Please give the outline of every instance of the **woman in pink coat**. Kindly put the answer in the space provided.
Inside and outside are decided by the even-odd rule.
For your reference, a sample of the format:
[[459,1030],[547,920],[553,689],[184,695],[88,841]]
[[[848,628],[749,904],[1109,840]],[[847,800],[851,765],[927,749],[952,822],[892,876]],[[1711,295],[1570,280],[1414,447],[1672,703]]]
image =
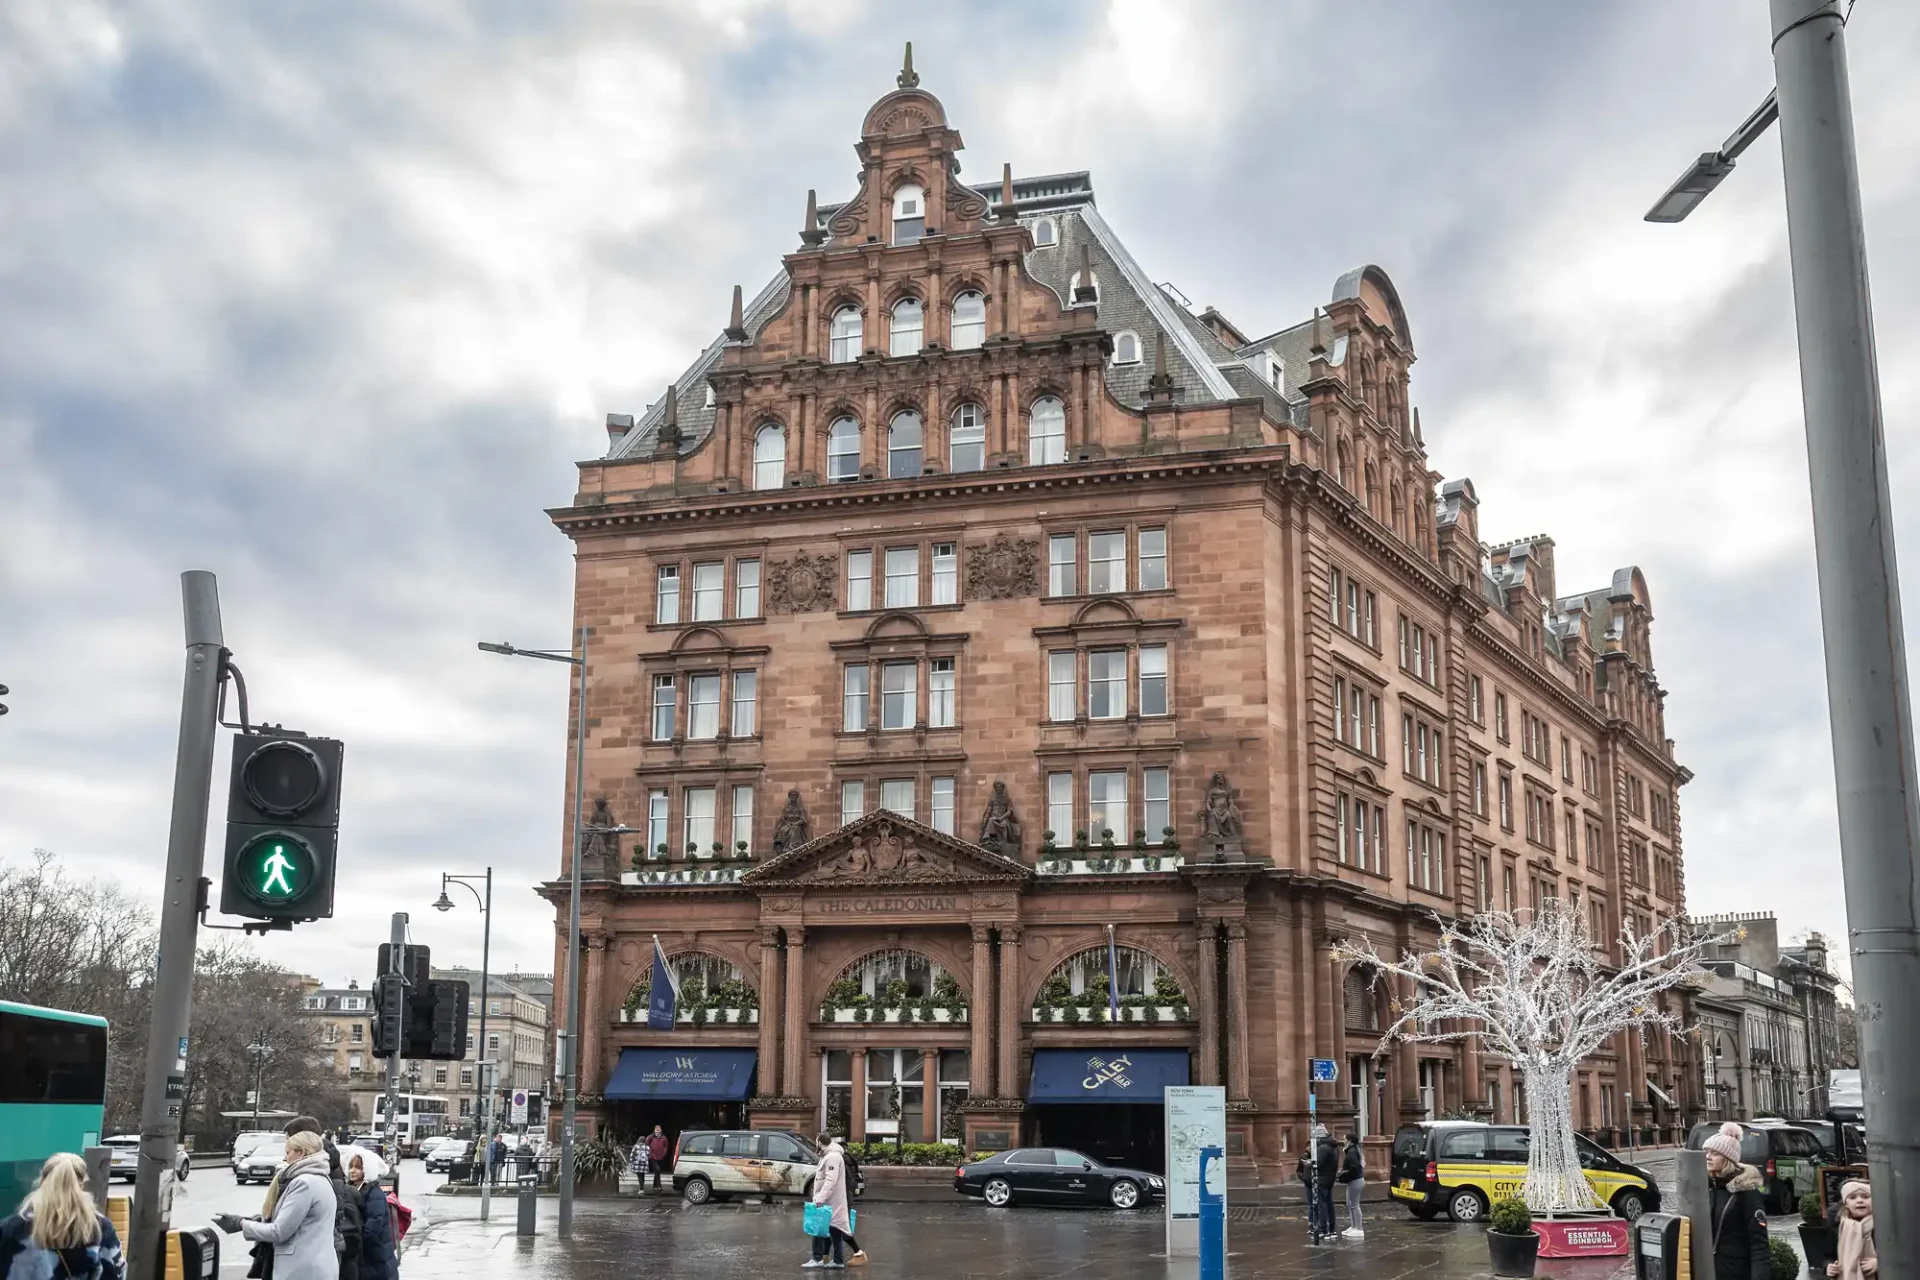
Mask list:
[[[842,1248],[851,1247],[853,1265],[862,1265],[868,1260],[852,1234],[852,1222],[849,1210],[850,1188],[842,1146],[839,1139],[823,1133],[817,1138],[824,1154],[815,1174],[812,1203],[833,1209],[829,1236],[812,1238],[812,1256],[802,1269],[843,1269],[849,1262]],[[831,1260],[827,1260],[831,1245]]]

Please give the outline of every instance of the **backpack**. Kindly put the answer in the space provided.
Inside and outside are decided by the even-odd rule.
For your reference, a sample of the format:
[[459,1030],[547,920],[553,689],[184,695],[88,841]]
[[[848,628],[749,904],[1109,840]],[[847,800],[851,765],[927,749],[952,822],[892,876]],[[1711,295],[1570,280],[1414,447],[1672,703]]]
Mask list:
[[395,1193],[388,1192],[386,1198],[395,1215],[394,1236],[396,1248],[406,1235],[411,1223],[412,1211],[399,1201]]

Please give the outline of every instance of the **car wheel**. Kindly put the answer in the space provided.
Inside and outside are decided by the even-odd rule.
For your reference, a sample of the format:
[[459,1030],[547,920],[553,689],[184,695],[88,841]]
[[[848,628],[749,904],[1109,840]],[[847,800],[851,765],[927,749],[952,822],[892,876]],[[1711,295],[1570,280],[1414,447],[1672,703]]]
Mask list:
[[983,1193],[986,1203],[993,1207],[1004,1207],[1012,1201],[1012,1187],[1005,1179],[996,1177],[988,1180],[985,1184]]
[[1409,1211],[1415,1219],[1423,1221],[1433,1221],[1440,1211],[1434,1206],[1419,1205],[1421,1206],[1409,1206]]
[[707,1203],[712,1197],[712,1188],[706,1178],[697,1176],[687,1179],[682,1194],[687,1204],[698,1205]]
[[1633,1189],[1625,1189],[1616,1194],[1611,1203],[1614,1210],[1618,1216],[1630,1222],[1637,1220],[1646,1210],[1645,1197],[1641,1191]]
[[1122,1210],[1131,1210],[1138,1205],[1140,1198],[1140,1190],[1137,1184],[1129,1180],[1123,1179],[1115,1182],[1111,1187],[1109,1193],[1109,1201],[1114,1208]]
[[1471,1188],[1463,1188],[1452,1193],[1447,1203],[1448,1214],[1455,1223],[1470,1223],[1484,1220],[1488,1207],[1487,1202],[1480,1192]]

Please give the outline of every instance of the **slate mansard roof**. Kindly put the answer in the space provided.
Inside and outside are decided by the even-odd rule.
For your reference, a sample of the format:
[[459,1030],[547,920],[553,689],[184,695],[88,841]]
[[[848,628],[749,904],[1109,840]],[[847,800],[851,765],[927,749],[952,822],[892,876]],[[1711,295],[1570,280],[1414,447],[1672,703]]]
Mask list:
[[[1270,416],[1306,428],[1306,400],[1298,389],[1308,373],[1311,320],[1241,348],[1228,345],[1168,291],[1155,283],[1098,211],[1088,172],[1014,179],[1014,203],[1019,222],[1030,230],[1044,218],[1054,224],[1053,244],[1033,247],[1024,257],[1028,272],[1069,304],[1070,285],[1086,245],[1098,289],[1098,325],[1114,335],[1130,331],[1140,339],[1138,363],[1106,366],[1108,389],[1122,405],[1142,407],[1158,340],[1165,335],[1168,368],[1178,401],[1193,404],[1252,398],[1264,399]],[[683,451],[691,451],[711,433],[717,412],[707,405],[707,380],[729,343],[723,332],[675,379]],[[607,459],[648,458],[665,411],[664,397],[650,406],[608,450]],[[744,321],[749,343],[787,305],[792,283],[783,269],[745,306]],[[1266,381],[1263,356],[1269,349],[1284,362],[1284,377],[1278,389]],[[998,186],[977,192],[996,214],[1001,203]],[[841,205],[820,206],[819,225],[824,229]],[[1356,270],[1340,280],[1359,279]],[[1337,283],[1333,298],[1343,296]]]

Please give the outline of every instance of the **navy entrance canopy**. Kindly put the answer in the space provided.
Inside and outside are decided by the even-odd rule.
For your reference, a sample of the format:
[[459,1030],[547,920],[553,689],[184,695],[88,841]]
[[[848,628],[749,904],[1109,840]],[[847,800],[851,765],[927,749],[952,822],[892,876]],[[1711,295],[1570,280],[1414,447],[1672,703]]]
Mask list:
[[693,1049],[673,1050],[624,1048],[602,1096],[609,1100],[738,1100],[748,1098],[757,1056],[753,1049]]
[[1189,1084],[1189,1055],[1186,1049],[1151,1049],[1059,1050],[1047,1049],[1034,1052],[1029,1100],[1038,1103],[1164,1103],[1163,1088]]

